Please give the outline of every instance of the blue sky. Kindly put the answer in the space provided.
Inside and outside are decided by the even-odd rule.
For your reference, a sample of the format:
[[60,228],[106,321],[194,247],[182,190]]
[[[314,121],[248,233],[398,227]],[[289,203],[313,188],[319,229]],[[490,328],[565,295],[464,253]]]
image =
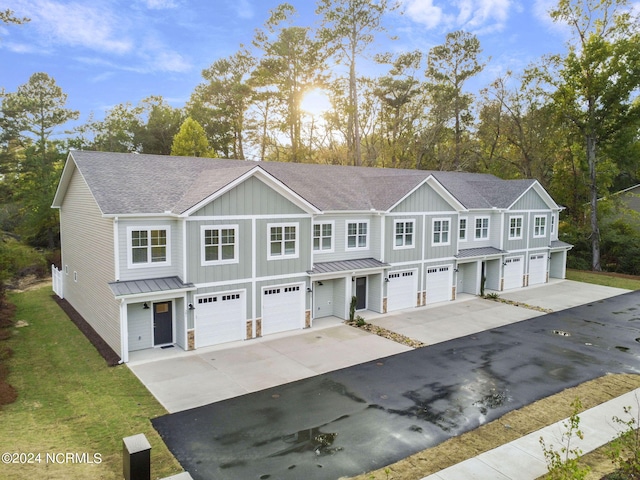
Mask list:
[[[0,26],[0,87],[12,92],[35,72],[44,72],[53,77],[68,96],[68,106],[81,112],[80,122],[86,122],[91,112],[97,120],[103,118],[106,110],[119,103],[130,102],[134,105],[149,95],[162,95],[172,106],[183,107],[196,85],[202,81],[201,71],[217,59],[235,53],[241,44],[250,44],[255,30],[263,25],[271,10],[281,2],[274,0],[91,0],[10,0],[2,8],[10,8],[19,16],[31,17],[31,22],[21,26]],[[475,33],[481,42],[484,57],[491,57],[476,86],[486,85],[508,69],[518,72],[544,54],[564,52],[569,30],[552,22],[546,13],[555,0],[401,0],[402,8],[384,18],[389,34],[398,37],[393,42],[388,35],[379,35],[370,52],[421,50],[426,53],[431,47],[443,43],[447,32],[462,29]],[[295,24],[315,26],[319,20],[315,14],[315,2],[311,0],[289,0],[300,13]]]

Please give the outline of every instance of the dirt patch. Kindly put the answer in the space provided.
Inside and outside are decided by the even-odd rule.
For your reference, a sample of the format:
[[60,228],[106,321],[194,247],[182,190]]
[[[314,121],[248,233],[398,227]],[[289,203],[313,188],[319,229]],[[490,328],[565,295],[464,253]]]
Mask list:
[[[604,376],[538,401],[532,404],[511,412],[492,422],[454,438],[450,439],[435,447],[420,452],[381,469],[351,478],[358,480],[412,480],[419,479],[492,449],[569,417],[572,412],[571,403],[576,398],[580,398],[584,411],[640,387],[640,375],[624,374],[617,374]],[[585,463],[594,462],[597,468],[592,467],[593,471],[589,479],[599,479],[604,475],[613,471],[614,467],[605,455],[597,451],[585,457]]]
[[47,277],[43,277],[36,275],[31,274],[16,279],[6,286],[7,288],[15,292],[20,293],[41,288],[42,287],[47,285],[51,285],[51,278]]
[[104,340],[93,328],[71,305],[68,301],[61,299],[56,295],[52,295],[52,297],[61,308],[96,349],[98,352],[105,360],[109,366],[113,366],[118,365],[120,361],[120,357]]

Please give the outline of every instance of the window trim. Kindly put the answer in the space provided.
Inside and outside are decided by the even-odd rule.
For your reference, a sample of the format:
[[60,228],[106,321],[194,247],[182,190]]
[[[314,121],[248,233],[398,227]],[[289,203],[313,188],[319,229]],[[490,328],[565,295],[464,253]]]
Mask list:
[[[431,238],[432,242],[432,246],[446,246],[451,244],[451,217],[439,217],[437,218],[432,218],[432,233]],[[446,242],[442,240],[442,234],[445,232],[442,228],[445,221],[448,227],[446,231],[447,237]],[[435,228],[435,222],[441,222],[441,227],[440,231],[436,232]],[[439,233],[440,235],[440,240],[436,242],[435,237],[436,233]]]
[[550,218],[550,234],[551,236],[555,236],[556,232],[556,227],[555,229],[556,223],[556,214],[552,212]]
[[[546,223],[547,215],[534,215],[533,226],[533,238],[546,238]],[[540,225],[536,224],[538,219],[544,220]],[[535,233],[540,231],[542,233]]]
[[[479,216],[475,217],[474,228],[474,241],[482,241],[490,239],[490,216]],[[487,236],[478,236],[478,229],[481,233],[483,229],[484,231],[484,227],[478,227],[478,222],[483,220],[487,220],[487,228],[486,226]]]
[[[201,225],[200,232],[200,241],[201,265],[204,266],[231,264],[239,263],[238,252],[239,243],[238,238],[238,225]],[[233,230],[234,234],[234,241],[233,245],[234,249],[234,255],[232,259],[206,260],[206,247],[210,245],[205,244],[205,232],[208,230],[224,230]],[[221,250],[219,252],[219,258],[221,254]],[[219,233],[220,239],[222,235]]]
[[[410,249],[414,249],[416,242],[416,227],[415,229],[416,219],[394,219],[393,226],[393,250]],[[397,232],[397,225],[401,223],[405,225],[404,230],[402,234],[402,245],[396,245],[396,239],[399,234]],[[406,224],[412,224],[411,239],[411,244],[407,244],[406,241],[407,234],[406,229]]]
[[[508,240],[521,240],[523,237],[523,215],[515,215],[509,217],[509,221]],[[519,226],[513,227],[511,222],[515,220],[519,220]],[[512,234],[512,229],[515,228],[519,230],[519,234]]]
[[[370,221],[367,219],[363,220],[345,220],[345,251],[369,250],[370,246]],[[358,231],[355,235],[356,235],[356,247],[349,247],[349,225],[354,224],[358,225],[363,223],[366,224],[365,246],[363,247],[358,246],[357,243],[358,238],[362,235],[359,231],[359,226]]]
[[[335,221],[328,221],[314,222],[312,225],[312,252],[317,254],[332,253],[335,251]],[[322,229],[324,225],[331,225],[331,247],[327,249],[322,249],[322,239],[326,237],[322,233]],[[320,225],[320,236],[319,249],[315,249],[315,227]]]
[[[459,217],[458,222],[458,240],[461,241],[467,241],[468,234],[467,236],[467,234],[469,225],[468,221],[468,217]],[[463,229],[461,226],[461,222],[463,221],[465,222],[465,226]],[[464,235],[461,234],[464,232]]]
[[[298,222],[286,222],[282,223],[268,223],[266,232],[267,238],[267,260],[278,260],[299,258],[299,250],[300,226]],[[276,255],[272,254],[271,228],[282,228],[282,238],[280,241],[282,248],[281,254]],[[284,231],[286,227],[295,227],[294,253],[288,254],[285,252],[284,245],[285,244]]]
[[[156,226],[131,226],[127,227],[127,258],[128,268],[149,268],[170,266],[172,253],[171,246],[171,227],[166,225],[162,226]],[[165,245],[166,253],[166,257],[165,261],[159,262],[151,262],[151,244],[147,245],[148,253],[148,258],[147,262],[141,263],[133,263],[133,254],[132,235],[134,231],[146,231],[150,240],[152,231],[154,230],[165,231],[166,235],[166,241]]]

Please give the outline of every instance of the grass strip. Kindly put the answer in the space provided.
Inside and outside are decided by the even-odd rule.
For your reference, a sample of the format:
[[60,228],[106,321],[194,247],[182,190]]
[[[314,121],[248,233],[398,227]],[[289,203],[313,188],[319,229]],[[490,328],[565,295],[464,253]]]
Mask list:
[[[18,391],[18,400],[0,410],[0,452],[40,454],[40,460],[30,464],[0,463],[0,478],[9,480],[30,478],[65,479],[122,479],[122,438],[144,432],[151,444],[152,478],[161,478],[179,473],[182,469],[151,425],[150,419],[167,413],[126,366],[108,367],[101,356],[52,299],[50,287],[46,287],[10,295],[10,299],[17,307],[16,320],[28,322],[28,326],[14,330],[14,336],[6,342],[15,352],[11,359],[9,381]],[[76,463],[58,454],[86,454],[93,462]],[[53,461],[47,461],[46,453],[56,456]],[[95,454],[99,454],[100,462],[95,461]]]

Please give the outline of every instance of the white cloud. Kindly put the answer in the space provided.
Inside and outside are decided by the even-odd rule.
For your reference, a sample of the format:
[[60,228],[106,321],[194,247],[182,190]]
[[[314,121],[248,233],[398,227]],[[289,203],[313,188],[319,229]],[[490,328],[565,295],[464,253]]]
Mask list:
[[433,0],[406,0],[406,14],[415,22],[423,24],[429,28],[434,28],[440,25],[443,21],[443,12],[442,8],[433,5]]
[[233,2],[237,15],[241,18],[246,19],[251,19],[254,15],[254,11],[253,7],[249,1],[250,0],[235,0]]
[[429,28],[443,27],[448,29],[453,28],[462,28],[476,32],[482,32],[502,30],[509,16],[510,11],[513,7],[513,0],[405,0],[405,12],[413,21],[423,24]]
[[172,9],[178,7],[178,3],[174,0],[144,0],[143,2],[147,8],[154,10]]

